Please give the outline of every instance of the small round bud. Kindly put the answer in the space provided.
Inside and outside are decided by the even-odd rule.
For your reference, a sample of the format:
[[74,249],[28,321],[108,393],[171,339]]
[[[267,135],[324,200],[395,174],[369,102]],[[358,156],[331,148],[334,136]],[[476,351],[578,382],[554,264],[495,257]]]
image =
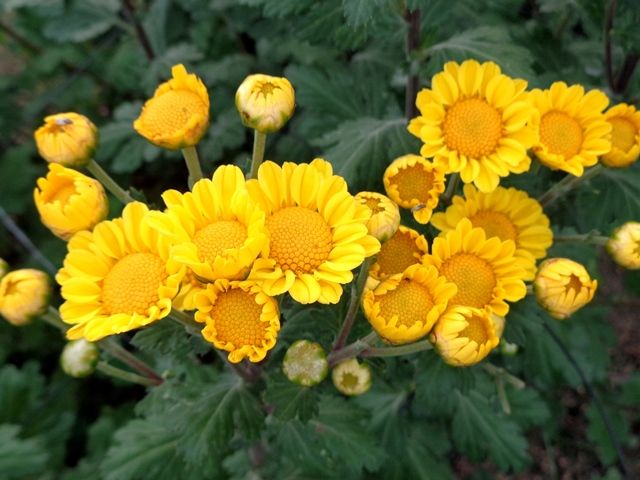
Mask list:
[[627,222],[615,230],[606,244],[606,248],[613,260],[623,268],[635,270],[640,269],[640,222]]
[[295,93],[290,81],[283,77],[275,77],[262,74],[255,74],[247,77],[242,83],[236,92],[235,101],[236,107],[240,114],[243,124],[262,133],[273,133],[281,129],[293,114],[295,107]]
[[83,339],[67,342],[62,352],[60,359],[61,366],[64,372],[68,375],[75,378],[82,378],[90,375],[95,371],[99,358],[99,350],[95,344]]
[[20,269],[7,273],[0,281],[0,314],[15,326],[21,326],[30,323],[32,319],[44,313],[48,307],[51,290],[49,278],[46,273],[35,269]]
[[371,217],[367,223],[369,234],[375,237],[381,242],[385,242],[393,236],[398,228],[400,223],[400,214],[398,206],[390,199],[384,195],[374,192],[368,192],[364,191],[355,195],[356,200],[367,206],[371,213]]
[[363,363],[361,365],[355,357],[338,364],[332,371],[332,380],[337,390],[343,394],[349,396],[357,396],[366,393],[370,388],[372,383],[371,378],[371,372],[369,366]]
[[289,380],[299,385],[307,387],[316,385],[323,381],[327,375],[328,371],[328,364],[326,354],[322,346],[317,343],[304,340],[298,340],[291,345],[287,351],[283,363],[283,371]]
[[98,131],[95,125],[86,117],[76,113],[70,112],[47,116],[44,121],[46,123],[35,131],[34,136],[39,154],[49,163],[55,163],[70,167],[78,167],[84,165],[93,157],[98,141]]

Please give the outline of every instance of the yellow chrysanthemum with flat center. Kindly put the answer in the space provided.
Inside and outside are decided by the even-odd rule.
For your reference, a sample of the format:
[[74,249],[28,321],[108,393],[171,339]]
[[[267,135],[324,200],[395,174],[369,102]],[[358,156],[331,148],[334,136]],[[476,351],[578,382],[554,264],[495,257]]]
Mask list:
[[247,230],[246,226],[237,221],[229,220],[222,220],[206,226],[197,231],[193,237],[193,242],[197,247],[200,260],[204,262],[209,262],[213,263],[218,256],[223,255],[228,249],[237,249],[241,247],[247,238]]
[[469,218],[473,226],[481,228],[485,231],[488,237],[496,236],[502,240],[516,240],[518,235],[517,229],[507,216],[504,213],[492,211],[481,211]]
[[636,110],[635,106],[621,103],[609,109],[605,114],[606,119],[612,127],[611,137],[612,143],[611,151],[602,156],[602,163],[611,168],[621,168],[629,166],[637,160],[640,156],[640,112]]
[[399,312],[403,312],[398,318],[397,324],[409,327],[415,324],[424,322],[425,312],[429,311],[434,305],[432,296],[428,289],[418,284],[405,280],[398,285],[396,289],[389,292],[380,300],[380,314],[386,318],[390,318]]
[[453,304],[473,307],[478,308],[482,308],[491,302],[496,284],[496,278],[493,269],[489,263],[476,255],[467,253],[457,253],[443,262],[440,268],[440,273],[445,276],[447,280],[455,284],[458,288],[458,292],[455,297],[451,300]]
[[608,120],[612,125],[612,146],[626,152],[630,150],[633,146],[637,144],[636,137],[638,134],[638,130],[632,122],[625,118],[614,117]]
[[394,235],[386,242],[382,244],[380,251],[376,257],[376,262],[371,269],[370,274],[378,279],[383,279],[392,275],[401,273],[407,268],[412,265],[421,263],[422,256],[428,253],[428,245],[426,239],[416,231],[407,227],[400,226]]
[[160,96],[152,102],[147,105],[145,109],[145,124],[148,135],[154,136],[161,136],[167,132],[174,132],[184,127],[194,115],[202,115],[205,108],[206,108],[200,97],[194,93],[187,90],[171,90]]
[[263,339],[268,325],[259,319],[263,308],[254,301],[256,296],[239,289],[233,289],[218,295],[216,302],[210,313],[211,318],[216,328],[218,340],[236,345],[257,345],[259,341]]
[[583,142],[582,128],[578,122],[565,113],[557,111],[550,111],[542,116],[540,123],[540,142],[546,146],[550,153],[563,156],[568,159],[579,153]]
[[494,153],[502,134],[502,121],[500,113],[497,109],[488,104],[485,100],[478,98],[472,98],[464,100],[460,100],[447,110],[442,129],[445,143],[449,149],[457,151],[463,155],[473,158],[479,158]]

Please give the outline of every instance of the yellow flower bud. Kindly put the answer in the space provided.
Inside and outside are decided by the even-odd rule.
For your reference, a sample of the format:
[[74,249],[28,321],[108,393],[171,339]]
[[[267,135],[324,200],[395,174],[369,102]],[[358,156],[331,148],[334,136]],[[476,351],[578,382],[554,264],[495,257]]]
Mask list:
[[160,147],[174,150],[196,145],[206,132],[209,124],[209,111],[210,105],[208,92],[202,81],[194,74],[189,74],[181,63],[172,67],[172,79],[158,86],[153,97],[144,104],[141,114],[134,122],[133,126],[138,133],[152,143]]
[[105,219],[108,213],[108,201],[102,185],[96,180],[71,169],[51,163],[46,178],[41,177],[37,181],[37,186],[34,190],[34,201],[41,218],[42,223],[46,226],[58,237],[67,240],[76,233],[83,230],[91,230],[96,224]]
[[640,268],[640,222],[627,222],[615,230],[611,237],[606,244],[606,249],[616,263],[625,268],[635,270]]
[[36,145],[39,153],[48,163],[55,163],[71,167],[78,167],[84,165],[93,157],[98,141],[98,132],[96,126],[86,117],[76,113],[69,112],[48,116],[44,119],[45,124],[36,130],[34,134]]
[[21,269],[7,273],[0,281],[0,314],[15,326],[21,326],[30,323],[32,319],[44,313],[48,307],[51,290],[49,278],[43,271],[32,269]]
[[375,237],[381,242],[385,242],[393,236],[398,228],[400,223],[400,214],[398,206],[386,196],[375,192],[360,192],[354,196],[360,203],[367,206],[371,212],[371,217],[367,223],[369,234]]
[[64,372],[68,375],[75,378],[80,378],[88,376],[95,371],[99,358],[99,351],[96,345],[84,339],[69,341],[65,346],[61,355],[60,360],[61,366]]
[[553,258],[540,263],[534,282],[534,290],[538,303],[547,310],[550,316],[557,319],[565,319],[592,300],[598,285],[597,281],[590,278],[589,274],[583,265],[566,258]]
[[290,381],[299,385],[307,387],[316,385],[323,381],[328,372],[328,364],[326,355],[322,346],[317,343],[305,340],[298,340],[291,345],[287,351],[283,363],[283,371]]
[[369,366],[363,363],[361,365],[355,357],[338,364],[332,371],[332,380],[337,390],[343,394],[349,396],[357,396],[366,393],[370,388],[372,383],[371,378],[371,372]]
[[285,77],[275,77],[262,74],[255,74],[247,77],[242,83],[236,92],[235,101],[236,106],[241,116],[243,124],[262,133],[273,133],[282,128],[293,114],[295,107],[295,92],[290,82]]
[[6,275],[9,271],[9,266],[7,262],[4,259],[0,258],[0,279]]

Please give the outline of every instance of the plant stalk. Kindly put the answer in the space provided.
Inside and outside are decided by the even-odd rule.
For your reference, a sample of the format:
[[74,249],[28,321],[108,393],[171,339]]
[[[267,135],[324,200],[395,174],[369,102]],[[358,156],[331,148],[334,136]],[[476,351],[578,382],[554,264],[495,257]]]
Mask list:
[[433,349],[433,345],[427,340],[422,341],[395,347],[384,347],[380,348],[370,347],[360,353],[360,357],[388,357],[405,355]]
[[182,153],[184,157],[187,166],[188,172],[188,183],[189,189],[192,189],[193,185],[199,180],[203,178],[203,174],[200,163],[198,154],[195,146],[190,146],[182,149]]
[[416,104],[416,98],[419,85],[419,81],[417,73],[417,66],[412,58],[412,54],[415,49],[419,47],[420,39],[421,13],[419,9],[413,11],[405,10],[404,18],[407,24],[407,32],[405,44],[405,50],[409,66],[405,90],[405,115],[409,120],[417,116],[418,112]]
[[550,188],[547,192],[540,196],[538,200],[542,207],[547,207],[567,193],[575,188],[587,180],[595,177],[604,171],[604,167],[598,164],[593,167],[586,170],[585,171],[582,176],[578,177],[568,173],[562,180]]
[[86,166],[87,170],[110,192],[121,202],[126,205],[126,204],[134,201],[134,199],[130,196],[128,192],[118,185],[113,179],[94,159],[90,159]]
[[357,356],[370,347],[371,345],[378,337],[377,332],[371,332],[370,334],[350,344],[339,350],[333,351],[329,354],[328,359],[329,367],[331,368],[342,361]]
[[458,188],[460,181],[460,174],[456,172],[456,173],[451,174],[447,182],[447,187],[441,199],[442,205],[447,205],[451,204],[452,198],[455,194]]
[[127,382],[139,384],[147,387],[159,385],[149,378],[130,372],[121,369],[113,366],[106,362],[100,361],[95,369],[111,377],[119,379]]
[[264,159],[265,148],[266,144],[266,134],[262,133],[257,130],[254,130],[254,140],[252,156],[252,160],[249,174],[248,179],[257,178],[258,169]]
[[584,243],[603,246],[606,245],[609,240],[609,237],[604,236],[591,232],[586,234],[564,235],[560,235],[554,236],[553,241],[556,243]]
[[121,361],[147,378],[154,385],[161,385],[165,380],[149,366],[144,362],[136,357],[130,352],[120,345],[117,341],[112,338],[107,338],[96,343],[102,348],[102,349],[117,359]]
[[149,61],[153,60],[155,56],[154,52],[148,37],[142,25],[138,20],[135,14],[135,10],[134,6],[130,0],[122,0],[122,6],[132,24],[133,24],[136,36],[146,56]]

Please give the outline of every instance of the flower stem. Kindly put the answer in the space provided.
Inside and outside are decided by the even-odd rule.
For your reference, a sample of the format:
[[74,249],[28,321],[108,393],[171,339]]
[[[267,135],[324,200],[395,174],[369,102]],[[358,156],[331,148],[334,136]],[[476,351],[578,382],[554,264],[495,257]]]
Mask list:
[[149,366],[144,362],[136,357],[122,346],[113,338],[107,338],[96,343],[102,348],[102,349],[117,359],[121,361],[147,378],[154,385],[161,385],[165,380]]
[[193,316],[179,310],[172,308],[169,318],[174,321],[184,326],[187,331],[191,334],[196,336],[200,336],[200,332],[203,326],[194,320]]
[[134,383],[149,387],[159,385],[151,379],[131,372],[129,372],[113,366],[106,362],[100,361],[95,369],[111,377],[119,379],[127,382]]
[[405,355],[433,349],[433,345],[427,339],[422,341],[402,346],[377,348],[373,347],[368,348],[360,353],[360,356],[365,357],[388,357]]
[[125,204],[135,201],[127,192],[115,182],[112,178],[94,159],[90,159],[86,165],[87,170],[110,192],[122,203]]
[[69,327],[62,321],[59,315],[57,310],[52,306],[48,306],[48,308],[46,312],[42,314],[41,319],[47,323],[62,331],[63,333],[66,332]]
[[265,146],[266,142],[266,134],[262,133],[257,130],[254,130],[254,140],[252,158],[251,167],[248,179],[257,178],[258,169],[264,159]]
[[458,188],[460,181],[460,173],[454,173],[449,177],[446,190],[441,199],[443,205],[450,205],[452,198],[456,192]]
[[598,235],[594,232],[591,232],[586,234],[566,235],[558,235],[553,237],[554,243],[584,243],[596,245],[606,245],[609,240],[609,237]]
[[604,167],[598,164],[593,167],[586,170],[583,175],[578,177],[568,173],[563,179],[552,187],[538,199],[539,202],[544,208],[550,205],[567,193],[575,188],[585,181],[595,177],[604,171]]
[[511,415],[511,409],[509,401],[505,390],[504,379],[501,375],[495,378],[496,382],[496,388],[498,397],[501,407],[503,411],[506,415]]
[[483,363],[482,365],[483,369],[491,375],[495,377],[500,377],[508,383],[509,383],[517,389],[520,390],[525,388],[526,386],[525,382],[519,378],[507,372],[504,368],[498,367],[492,364],[488,363]]
[[378,337],[376,332],[372,332],[366,336],[339,350],[332,351],[328,357],[328,362],[330,367],[334,366],[338,363],[344,360],[358,356],[360,354],[371,346],[371,345]]
[[182,153],[184,157],[187,167],[189,173],[188,178],[188,185],[191,190],[192,186],[199,180],[203,178],[203,174],[200,163],[198,154],[195,146],[190,146],[182,149]]

